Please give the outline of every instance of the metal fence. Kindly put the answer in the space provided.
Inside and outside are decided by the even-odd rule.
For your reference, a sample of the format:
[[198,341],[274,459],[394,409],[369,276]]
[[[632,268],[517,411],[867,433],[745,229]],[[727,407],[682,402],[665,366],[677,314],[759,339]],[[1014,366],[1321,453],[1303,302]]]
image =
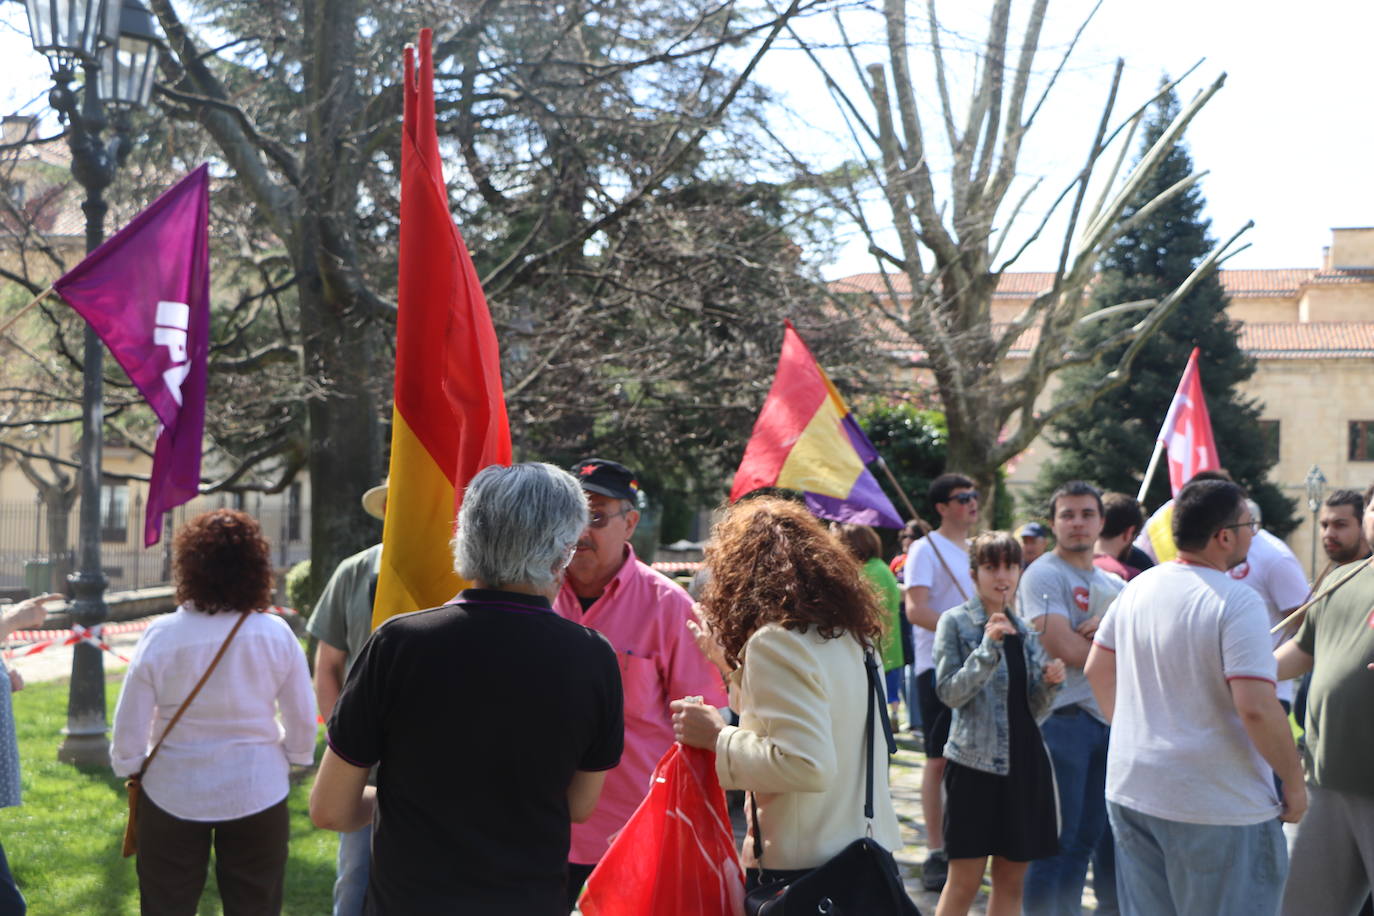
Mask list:
[[[310,556],[309,506],[283,496],[219,494],[198,498],[165,514],[162,541],[150,548],[142,547],[145,516],[143,501],[138,495],[128,506],[105,506],[102,515],[101,559],[109,590],[128,590],[171,582],[171,532],[194,514],[218,508],[238,508],[256,517],[273,548],[274,563],[281,571]],[[63,584],[52,580],[64,569],[71,571],[76,565],[80,503],[79,499],[68,513],[65,552],[50,548],[49,536],[52,520],[47,507],[35,501],[0,501],[0,589],[62,590]]]

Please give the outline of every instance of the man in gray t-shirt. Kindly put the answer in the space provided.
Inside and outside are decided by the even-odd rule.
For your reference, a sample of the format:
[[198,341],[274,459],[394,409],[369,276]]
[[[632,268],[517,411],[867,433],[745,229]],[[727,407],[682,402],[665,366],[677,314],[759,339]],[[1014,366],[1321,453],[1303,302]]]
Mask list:
[[[377,544],[343,560],[332,574],[307,623],[307,631],[317,639],[314,685],[320,715],[328,721],[345,682],[349,669],[372,632],[371,620],[383,545]],[[333,916],[353,916],[362,912],[369,879],[371,838],[371,825],[349,833],[340,834]],[[368,490],[361,499],[364,510],[378,520],[384,519],[387,489],[386,482]]]
[[1102,500],[1097,489],[1079,480],[1060,486],[1050,501],[1050,518],[1057,546],[1027,567],[1018,590],[1018,613],[1040,631],[1045,652],[1065,663],[1067,677],[1055,701],[1053,711],[1041,728],[1054,768],[1060,803],[1060,854],[1030,863],[1025,882],[1024,912],[1029,915],[1079,913],[1089,860],[1093,861],[1094,887],[1101,913],[1116,913],[1115,876],[1104,794],[1109,731],[1083,673],[1092,637],[1108,605],[1124,586],[1123,580],[1094,566],[1095,543],[1103,525]]

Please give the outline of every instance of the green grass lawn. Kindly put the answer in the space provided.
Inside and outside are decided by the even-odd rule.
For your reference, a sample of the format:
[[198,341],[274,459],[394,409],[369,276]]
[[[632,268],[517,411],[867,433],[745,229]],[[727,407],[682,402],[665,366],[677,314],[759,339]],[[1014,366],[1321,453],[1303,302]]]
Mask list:
[[[127,807],[123,783],[106,767],[75,767],[57,762],[56,754],[66,720],[66,681],[32,685],[13,697],[22,767],[23,806],[0,810],[0,834],[14,874],[27,899],[31,916],[66,914],[138,914],[138,890],[133,858],[123,859],[120,852]],[[288,802],[291,813],[290,857],[287,865],[284,913],[306,916],[330,913],[337,835],[313,828],[306,809],[313,771],[296,778]],[[198,913],[221,914],[212,865]],[[112,675],[106,691],[111,719],[120,679]]]

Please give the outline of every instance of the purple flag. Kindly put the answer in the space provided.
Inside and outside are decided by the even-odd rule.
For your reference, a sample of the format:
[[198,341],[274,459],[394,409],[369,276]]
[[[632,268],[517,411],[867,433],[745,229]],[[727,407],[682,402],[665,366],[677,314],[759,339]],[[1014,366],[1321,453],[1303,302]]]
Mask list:
[[90,324],[152,408],[160,422],[149,489],[145,527],[145,547],[159,542],[163,513],[195,497],[199,488],[207,370],[209,307],[208,226],[209,183],[207,166],[202,165],[163,195],[54,284],[56,291]]

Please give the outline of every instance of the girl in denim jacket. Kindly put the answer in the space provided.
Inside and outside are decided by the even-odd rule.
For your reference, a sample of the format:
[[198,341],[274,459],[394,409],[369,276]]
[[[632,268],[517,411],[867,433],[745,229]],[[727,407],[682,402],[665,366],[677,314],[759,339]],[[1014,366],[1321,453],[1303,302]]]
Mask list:
[[1029,861],[1057,853],[1058,813],[1053,774],[1037,722],[1049,714],[1054,695],[1064,678],[1063,662],[1047,658],[1035,631],[1013,614],[1014,597],[1021,570],[1021,546],[1009,532],[988,532],[975,537],[968,548],[976,594],[968,602],[941,615],[935,638],[936,688],[940,699],[954,711],[946,747],[944,843],[949,860],[949,877],[938,904],[936,916],[967,913],[978,891],[988,860],[992,856],[992,891],[987,912],[991,916],[1010,916],[1021,913],[1022,882]]

